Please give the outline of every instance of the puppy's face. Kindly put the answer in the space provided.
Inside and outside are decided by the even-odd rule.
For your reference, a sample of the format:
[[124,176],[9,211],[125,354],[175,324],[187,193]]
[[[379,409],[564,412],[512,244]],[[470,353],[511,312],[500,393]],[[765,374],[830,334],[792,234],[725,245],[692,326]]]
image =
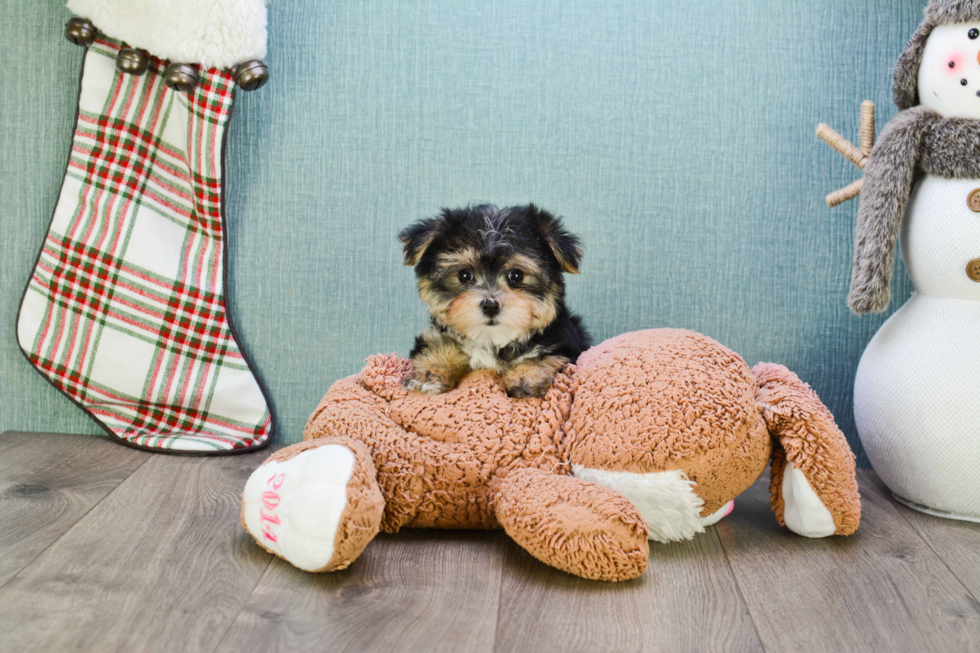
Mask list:
[[443,211],[439,217],[420,222],[402,232],[400,239],[403,244],[406,264],[415,266],[420,296],[437,322],[478,343],[498,347],[524,339],[543,329],[555,319],[564,294],[563,272],[577,273],[581,252],[578,238],[564,231],[558,218],[531,205],[501,210],[488,206]]

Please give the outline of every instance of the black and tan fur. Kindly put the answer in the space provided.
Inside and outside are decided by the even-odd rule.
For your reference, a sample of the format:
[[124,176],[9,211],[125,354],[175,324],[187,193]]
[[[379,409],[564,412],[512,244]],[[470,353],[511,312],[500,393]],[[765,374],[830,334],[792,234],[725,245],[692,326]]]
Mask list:
[[439,216],[416,223],[401,233],[405,264],[415,267],[419,293],[431,316],[431,325],[417,337],[411,356],[415,370],[407,385],[413,390],[433,394],[449,391],[472,369],[489,369],[500,374],[511,398],[542,397],[551,385],[554,375],[590,346],[590,338],[578,317],[567,311],[563,273],[577,273],[582,253],[578,238],[564,230],[559,219],[533,205],[501,209],[487,205],[452,210],[444,209]]

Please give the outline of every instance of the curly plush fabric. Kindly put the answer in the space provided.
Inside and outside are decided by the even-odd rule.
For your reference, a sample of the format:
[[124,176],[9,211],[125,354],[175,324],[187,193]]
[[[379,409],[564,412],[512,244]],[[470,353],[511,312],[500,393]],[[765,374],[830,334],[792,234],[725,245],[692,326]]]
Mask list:
[[[739,356],[704,335],[678,330],[652,330],[626,334],[596,346],[562,371],[544,399],[510,400],[499,376],[487,371],[472,372],[453,391],[435,396],[410,393],[401,384],[411,373],[411,362],[392,355],[372,356],[360,374],[334,383],[308,422],[302,443],[275,454],[282,457],[304,456],[308,447],[348,442],[355,453],[370,452],[370,464],[357,464],[347,491],[349,502],[368,507],[373,486],[385,502],[378,528],[391,533],[403,527],[448,528],[503,528],[518,543],[542,562],[587,578],[611,581],[634,579],[646,569],[648,538],[667,541],[692,538],[728,503],[758,479],[775,451],[773,474],[775,484],[789,458],[833,516],[837,534],[853,533],[860,515],[853,460],[845,440],[817,396],[782,366],[764,365],[754,373]],[[358,555],[372,523],[360,508],[345,512],[332,543],[330,565],[340,568]],[[772,504],[782,524],[784,506],[776,488]],[[283,509],[301,518],[305,508]]]
[[579,357],[574,406],[569,427],[576,435],[571,461],[586,468],[645,473],[682,469],[697,487],[697,493],[704,501],[703,516],[712,514],[755,482],[767,467],[772,443],[756,404],[757,385],[747,364],[735,353],[699,333],[676,330],[656,330],[624,334],[600,344]]
[[[593,580],[615,581],[639,576],[646,570],[649,553],[647,525],[634,506],[623,496],[613,491],[573,477],[552,474],[536,468],[517,469],[494,484],[497,495],[496,511],[502,527],[521,546],[539,560],[557,568]],[[531,512],[527,508],[530,503],[538,507]]]
[[559,374],[545,399],[516,401],[508,398],[500,377],[486,370],[469,374],[453,392],[435,396],[411,393],[401,386],[411,369],[411,362],[392,355],[372,356],[360,375],[337,382],[326,395],[304,430],[304,441],[326,437],[352,437],[366,442],[372,449],[379,482],[387,502],[381,529],[392,533],[403,527],[444,528],[500,528],[492,503],[490,480],[516,468],[533,467],[567,474],[567,466],[561,466],[556,443],[564,437],[562,428],[570,405],[570,382],[566,374]]

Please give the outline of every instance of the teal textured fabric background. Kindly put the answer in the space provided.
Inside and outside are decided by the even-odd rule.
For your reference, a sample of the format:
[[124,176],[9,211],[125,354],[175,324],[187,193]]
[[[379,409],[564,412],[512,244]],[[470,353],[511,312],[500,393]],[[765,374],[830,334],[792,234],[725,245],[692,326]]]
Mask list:
[[[860,354],[885,317],[853,317],[845,306],[856,202],[830,211],[823,196],[855,179],[859,172],[814,137],[815,124],[824,121],[856,140],[860,102],[870,98],[879,104],[879,126],[896,113],[890,99],[891,68],[921,17],[924,0],[701,0],[562,0],[280,0],[270,5],[269,86],[239,98],[229,137],[226,180],[230,257],[228,300],[244,345],[271,394],[281,442],[297,442],[306,419],[332,381],[358,371],[366,355],[392,351],[405,355],[425,319],[410,270],[401,266],[396,234],[406,225],[445,206],[487,201],[503,205],[533,201],[561,215],[588,245],[581,276],[569,279],[570,302],[599,340],[642,327],[680,327],[698,330],[737,350],[751,365],[763,359],[785,364],[810,383],[830,407],[864,463],[851,415],[853,378]],[[71,137],[81,50],[64,40],[61,29],[69,14],[58,1],[0,0],[0,326],[0,429],[99,433],[98,427],[29,368],[14,337],[17,306],[57,198]],[[893,311],[912,291],[903,269],[898,268]]]

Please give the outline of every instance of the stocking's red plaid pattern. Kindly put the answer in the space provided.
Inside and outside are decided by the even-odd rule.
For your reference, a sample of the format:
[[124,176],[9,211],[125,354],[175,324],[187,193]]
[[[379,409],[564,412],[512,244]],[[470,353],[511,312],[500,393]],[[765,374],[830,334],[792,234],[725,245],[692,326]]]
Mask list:
[[24,296],[18,320],[18,337],[23,351],[38,370],[113,435],[138,446],[181,451],[219,451],[257,447],[268,440],[273,424],[265,396],[233,335],[224,303],[222,188],[224,133],[234,100],[234,80],[226,70],[200,71],[201,81],[189,94],[168,90],[161,78],[168,62],[151,58],[150,70],[141,78],[116,72],[115,59],[121,44],[100,36],[86,54],[79,101],[78,120],[66,176],[52,222]]

